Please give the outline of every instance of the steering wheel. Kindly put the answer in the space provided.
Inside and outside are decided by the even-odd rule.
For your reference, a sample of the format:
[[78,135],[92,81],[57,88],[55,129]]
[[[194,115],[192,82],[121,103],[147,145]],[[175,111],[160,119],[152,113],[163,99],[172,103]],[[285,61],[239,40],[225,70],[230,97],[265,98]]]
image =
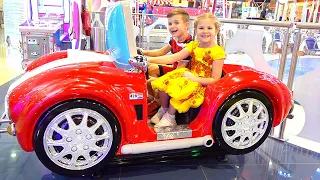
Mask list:
[[[145,74],[147,81],[149,78],[149,76],[148,69],[147,67]],[[141,49],[137,49],[137,54],[139,55],[143,55],[143,53]]]
[[131,56],[128,60],[128,63],[133,67],[130,69],[128,69],[128,72],[136,72],[140,73],[144,72],[143,73],[147,72],[147,67],[148,61],[146,56],[141,55],[137,55],[132,57]]

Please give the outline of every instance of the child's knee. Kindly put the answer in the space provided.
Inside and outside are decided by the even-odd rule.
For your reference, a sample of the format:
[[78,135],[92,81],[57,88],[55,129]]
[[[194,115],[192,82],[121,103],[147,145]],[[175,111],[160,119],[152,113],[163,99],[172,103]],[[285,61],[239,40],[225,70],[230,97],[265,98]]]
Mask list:
[[156,64],[152,64],[148,66],[148,71],[150,76],[157,77],[160,75],[159,66]]

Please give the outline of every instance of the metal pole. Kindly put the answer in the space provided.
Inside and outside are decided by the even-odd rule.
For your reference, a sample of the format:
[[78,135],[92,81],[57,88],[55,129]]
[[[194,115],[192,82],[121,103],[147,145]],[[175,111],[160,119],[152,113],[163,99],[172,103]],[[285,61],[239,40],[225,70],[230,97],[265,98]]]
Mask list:
[[296,67],[298,56],[297,52],[298,52],[301,41],[301,33],[300,28],[296,35],[295,40],[295,41],[292,57],[290,68],[289,74],[288,81],[287,85],[290,90],[292,90],[293,86],[294,77],[295,73]]
[[[292,56],[290,68],[289,74],[288,81],[287,85],[290,90],[292,90],[293,86],[294,77],[295,73],[296,67],[298,56],[297,52],[298,52],[300,44],[301,38],[301,33],[300,28],[296,35],[295,40],[295,42]],[[282,140],[284,139],[284,133],[286,125],[286,118],[281,124],[280,126],[279,139]]]
[[[255,20],[241,19],[219,18],[220,22],[223,23],[228,23],[242,25],[250,25],[265,26],[278,27],[293,27],[293,24],[290,22],[272,21],[259,20]],[[193,16],[192,19],[194,19]]]
[[287,56],[288,46],[291,32],[290,34],[290,28],[287,28],[287,30],[285,34],[285,38],[284,39],[282,52],[281,57],[280,65],[278,74],[278,78],[282,81],[283,81],[283,77],[285,66]]
[[142,13],[142,20],[141,31],[141,35],[142,39],[141,37],[142,41],[141,46],[142,47],[145,49],[147,48],[145,47],[144,46],[144,24],[146,17],[146,15]]
[[0,128],[0,133],[4,133],[8,132],[7,129],[3,128]]
[[140,34],[139,43],[139,47],[142,47],[143,38],[144,38],[142,34],[143,26],[144,22],[143,21],[143,16],[142,18],[143,14],[144,13],[139,13],[138,17],[139,15],[139,20]]
[[[283,47],[282,51],[280,64],[278,74],[278,78],[282,81],[283,81],[283,77],[284,73],[285,65],[287,57],[288,45],[290,37],[290,29],[288,26],[286,33],[285,32],[285,37],[283,43]],[[270,136],[274,136],[274,128],[272,128],[270,132]]]

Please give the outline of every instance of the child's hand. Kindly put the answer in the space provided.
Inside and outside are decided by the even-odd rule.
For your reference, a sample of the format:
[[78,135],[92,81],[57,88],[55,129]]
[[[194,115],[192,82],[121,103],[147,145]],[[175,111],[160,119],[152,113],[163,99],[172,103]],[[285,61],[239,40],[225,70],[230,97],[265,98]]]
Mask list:
[[144,55],[143,49],[139,48],[137,48],[137,54],[140,55]]
[[183,73],[183,77],[184,77],[192,81],[194,81],[194,77],[195,77],[191,72],[187,71]]

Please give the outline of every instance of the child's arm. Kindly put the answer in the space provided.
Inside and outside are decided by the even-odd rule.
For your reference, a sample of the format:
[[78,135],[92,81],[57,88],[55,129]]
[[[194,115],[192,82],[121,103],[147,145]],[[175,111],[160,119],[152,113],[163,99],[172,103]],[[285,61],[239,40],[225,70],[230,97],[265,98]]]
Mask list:
[[189,74],[190,75],[183,75],[192,81],[198,82],[203,85],[205,86],[211,84],[212,84],[220,80],[222,74],[222,70],[224,62],[224,59],[219,59],[221,60],[214,60],[212,66],[212,73],[211,78],[207,78],[199,77]]
[[180,60],[182,60],[188,57],[189,55],[190,57],[190,53],[188,49],[186,48],[185,48],[180,51],[174,54],[169,55],[165,56],[153,57],[148,58],[148,62],[150,63],[165,64],[172,64]]
[[[188,66],[189,60],[181,60],[183,61],[179,61],[177,67],[178,68],[186,68]],[[191,63],[191,62],[190,61],[190,63]]]
[[167,44],[168,45],[163,46],[161,49],[149,50],[142,50],[143,55],[148,56],[154,57],[166,55],[167,53],[171,51],[171,46]]

